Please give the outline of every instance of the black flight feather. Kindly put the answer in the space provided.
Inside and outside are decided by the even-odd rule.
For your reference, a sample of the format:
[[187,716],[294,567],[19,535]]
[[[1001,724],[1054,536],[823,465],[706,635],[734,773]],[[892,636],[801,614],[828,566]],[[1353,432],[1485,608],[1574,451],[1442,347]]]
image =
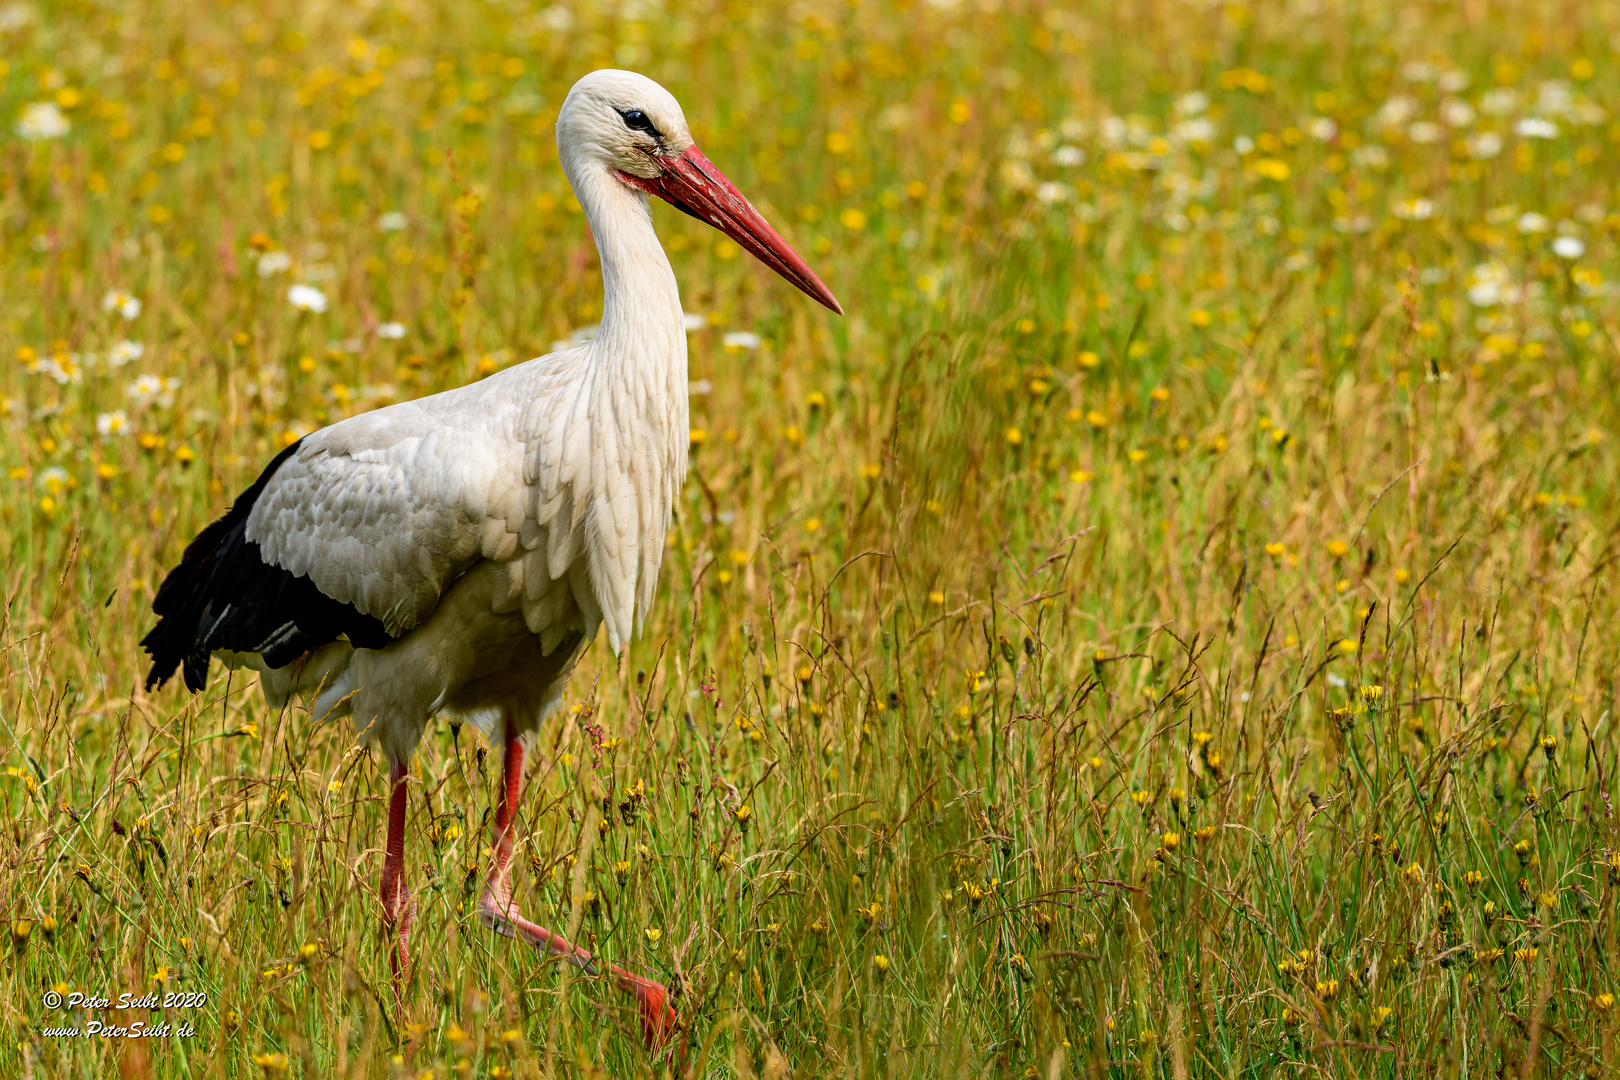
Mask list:
[[247,518],[267,481],[300,444],[296,442],[279,453],[222,517],[207,526],[187,547],[180,563],[169,573],[155,595],[152,608],[160,620],[141,642],[153,661],[145,683],[148,691],[163,684],[182,666],[186,686],[195,693],[204,689],[212,651],[258,652],[270,668],[282,667],[308,652],[345,635],[355,647],[377,649],[393,641],[380,620],[322,593],[309,579],[266,562],[258,544],[245,536]]

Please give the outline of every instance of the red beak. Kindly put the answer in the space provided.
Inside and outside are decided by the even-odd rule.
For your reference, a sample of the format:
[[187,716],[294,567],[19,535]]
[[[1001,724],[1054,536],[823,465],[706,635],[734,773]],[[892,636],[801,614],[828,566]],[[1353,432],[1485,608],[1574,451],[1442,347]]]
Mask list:
[[664,172],[652,180],[620,172],[619,177],[636,188],[658,196],[684,212],[721,230],[798,289],[840,315],[844,313],[836,298],[814,272],[712,162],[694,144],[681,157],[660,159]]

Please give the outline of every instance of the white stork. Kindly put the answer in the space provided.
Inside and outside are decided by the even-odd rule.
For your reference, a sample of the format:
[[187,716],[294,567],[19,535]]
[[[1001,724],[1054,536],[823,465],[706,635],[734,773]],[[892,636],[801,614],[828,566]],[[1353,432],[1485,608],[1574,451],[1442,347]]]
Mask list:
[[[525,744],[560,702],[568,674],[602,624],[615,654],[641,625],[652,602],[672,507],[684,480],[688,457],[687,346],[677,282],[653,228],[647,193],[717,227],[806,294],[841,315],[838,302],[820,279],[695,145],[676,99],[638,73],[605,69],[583,77],[567,96],[556,123],[560,160],[598,245],[605,287],[602,323],[593,341],[510,368],[473,385],[349,418],[305,437],[279,454],[227,512],[192,541],[153,599],[159,621],[142,643],[153,659],[146,687],[158,687],[180,668],[191,692],[203,689],[211,657],[257,670],[269,704],[312,698],[314,716],[349,715],[361,739],[376,742],[391,765],[389,823],[380,888],[385,923],[398,937],[389,960],[398,1004],[415,906],[403,878],[407,764],[429,721],[443,712],[464,717],[503,743],[503,788],[496,815],[495,862],[479,908],[485,925],[596,972],[591,954],[523,917],[512,901],[508,867]],[[664,985],[614,966],[613,983],[635,995],[648,1044],[665,1042],[675,1021]]]

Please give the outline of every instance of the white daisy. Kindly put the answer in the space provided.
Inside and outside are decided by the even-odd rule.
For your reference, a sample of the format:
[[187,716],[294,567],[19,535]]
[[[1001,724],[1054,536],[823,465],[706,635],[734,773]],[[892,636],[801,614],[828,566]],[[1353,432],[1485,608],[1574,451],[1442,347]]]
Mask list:
[[118,367],[141,358],[144,354],[144,344],[128,340],[123,340],[114,344],[107,357],[107,363],[111,366]]
[[1384,127],[1397,127],[1402,126],[1415,115],[1419,107],[1417,99],[1408,95],[1399,95],[1387,100],[1380,108],[1375,117],[1375,122]]
[[46,357],[39,361],[35,371],[48,376],[60,385],[79,384],[82,380],[82,370],[70,356],[65,366],[54,357]]
[[290,254],[284,251],[272,251],[262,254],[257,263],[257,271],[260,277],[269,277],[287,271],[292,266],[292,260]]
[[1467,289],[1470,302],[1475,306],[1488,307],[1510,301],[1517,296],[1517,291],[1512,287],[1507,269],[1503,264],[1494,261],[1476,265],[1468,277]]
[[1185,142],[1194,143],[1207,143],[1213,141],[1216,131],[1216,125],[1207,118],[1201,116],[1182,121],[1176,125],[1174,130],[1176,135]]
[[1395,202],[1392,206],[1392,210],[1396,217],[1406,220],[1419,221],[1431,219],[1435,212],[1435,205],[1431,200],[1424,198],[1414,198]]
[[1487,160],[1495,157],[1500,154],[1502,147],[1502,139],[1498,134],[1488,131],[1469,136],[1466,142],[1466,148],[1470,157],[1476,160]]
[[1586,253],[1586,245],[1579,237],[1566,235],[1557,237],[1551,244],[1551,248],[1555,255],[1566,260],[1575,260],[1580,258]]
[[130,385],[127,390],[127,396],[140,406],[147,405],[161,394],[164,388],[163,380],[158,376],[149,373],[138,376]]
[[118,289],[107,293],[102,302],[102,309],[107,312],[115,312],[127,320],[132,320],[139,316],[142,309],[142,302],[137,298]]
[[326,312],[328,305],[328,298],[322,291],[309,285],[298,284],[290,287],[287,293],[287,300],[296,308],[302,311],[317,313]]
[[1547,231],[1551,226],[1550,220],[1544,215],[1531,211],[1523,214],[1517,219],[1516,226],[1519,232],[1528,235]]
[[1338,133],[1338,125],[1333,119],[1326,117],[1313,117],[1307,123],[1307,129],[1310,135],[1319,142],[1327,142],[1333,139]]
[[1381,172],[1389,167],[1389,154],[1383,147],[1376,145],[1363,145],[1351,150],[1351,159],[1354,164]]
[[1184,116],[1193,116],[1203,113],[1208,107],[1210,102],[1207,95],[1199,91],[1193,91],[1183,95],[1176,100],[1175,107],[1176,111]]
[[1455,128],[1467,127],[1473,123],[1476,117],[1475,109],[1465,101],[1457,98],[1451,98],[1442,103],[1440,110],[1440,117],[1449,126]]
[[1446,93],[1455,94],[1466,90],[1470,83],[1470,77],[1467,72],[1457,69],[1453,69],[1443,73],[1438,81],[1439,89]]
[[68,119],[54,102],[33,102],[25,105],[14,129],[19,137],[32,141],[59,138],[67,134],[71,126]]
[[1439,125],[1430,121],[1419,121],[1412,124],[1408,129],[1408,136],[1414,143],[1423,144],[1429,144],[1438,141],[1441,137],[1443,132]]

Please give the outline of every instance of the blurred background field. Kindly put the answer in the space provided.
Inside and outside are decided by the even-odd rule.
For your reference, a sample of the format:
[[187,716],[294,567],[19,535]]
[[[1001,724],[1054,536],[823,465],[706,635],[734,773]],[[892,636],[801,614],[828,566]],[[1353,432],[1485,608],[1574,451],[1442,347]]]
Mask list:
[[[532,915],[676,986],[693,1069],[716,1076],[1606,1076],[1616,1068],[1616,524],[1615,484],[1620,5],[1409,0],[1032,4],[1003,0],[685,4],[0,2],[0,804],[0,899],[7,921],[0,1075],[33,1077],[646,1075],[674,1067],[643,1052],[621,998],[477,927],[499,758],[446,717],[418,753],[407,863],[419,902],[408,1025],[391,1016],[378,901],[383,772],[346,729],[267,711],[252,684],[216,669],[207,694],[142,693],[138,642],[160,574],[283,444],[337,417],[467,382],[587,333],[601,314],[596,254],[557,165],[551,123],[571,82],[601,65],[642,70],[680,98],[700,144],[823,274],[850,314],[830,317],[698,222],[657,209],[691,325],[692,465],[648,631],[618,660],[598,641],[530,759],[519,899]],[[147,1016],[196,1027],[188,1039],[54,1040],[44,1028],[91,1018],[40,1004],[52,990],[206,993],[206,1005]]]

